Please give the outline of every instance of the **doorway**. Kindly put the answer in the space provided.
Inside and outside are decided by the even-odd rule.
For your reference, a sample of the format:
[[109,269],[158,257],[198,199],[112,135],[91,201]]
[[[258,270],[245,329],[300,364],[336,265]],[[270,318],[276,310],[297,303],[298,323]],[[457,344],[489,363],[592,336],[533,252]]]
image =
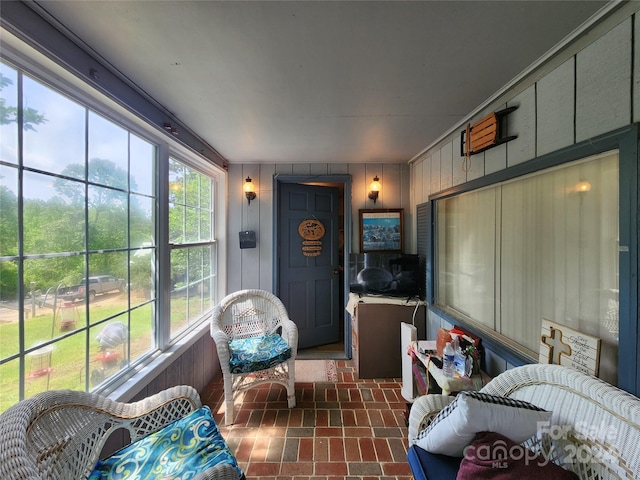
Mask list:
[[281,299],[299,330],[298,359],[343,359],[351,357],[351,331],[350,318],[345,311],[348,283],[346,279],[346,268],[351,242],[350,228],[351,218],[351,177],[346,175],[297,176],[275,175],[274,180],[274,282],[276,293]]

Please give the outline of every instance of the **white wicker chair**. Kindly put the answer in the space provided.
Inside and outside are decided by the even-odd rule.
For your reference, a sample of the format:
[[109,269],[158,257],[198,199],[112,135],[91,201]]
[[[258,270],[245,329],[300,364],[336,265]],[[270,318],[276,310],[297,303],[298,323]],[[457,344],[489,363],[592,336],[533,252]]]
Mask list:
[[[543,432],[523,444],[543,453],[552,461],[577,474],[579,478],[587,480],[640,479],[640,399],[595,377],[564,366],[533,364],[508,370],[496,377],[481,390],[486,393],[508,397],[529,402],[552,413],[550,425],[554,428],[549,432]],[[417,399],[411,407],[409,419],[409,445],[414,445],[419,432],[426,428],[440,410],[453,401],[454,397],[438,395],[425,395]]]
[[[47,479],[64,480],[86,478],[94,468],[105,442],[115,430],[123,428],[129,432],[132,442],[152,433],[196,410],[202,405],[197,391],[190,386],[177,386],[133,403],[117,402],[96,394],[68,390],[46,391],[24,400],[11,407],[0,416],[0,478],[4,480]],[[196,479],[238,480],[238,474],[233,466],[220,464],[196,475]]]
[[[234,420],[234,401],[241,392],[263,383],[275,383],[283,385],[286,389],[289,409],[295,407],[296,402],[294,385],[295,379],[295,359],[297,355],[298,331],[294,322],[289,319],[286,309],[282,303],[275,295],[263,290],[250,289],[235,292],[225,297],[214,309],[211,326],[211,335],[215,342],[223,375],[225,395],[225,424],[232,424]],[[231,352],[229,345],[231,341],[267,335],[280,332],[281,338],[291,347],[291,356],[285,361],[267,369],[244,373],[232,373],[230,367]]]

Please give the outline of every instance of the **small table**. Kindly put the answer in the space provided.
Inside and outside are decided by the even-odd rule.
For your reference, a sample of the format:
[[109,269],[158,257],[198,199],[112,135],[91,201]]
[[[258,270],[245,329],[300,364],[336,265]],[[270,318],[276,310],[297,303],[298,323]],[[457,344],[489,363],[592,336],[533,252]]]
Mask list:
[[442,368],[438,368],[434,363],[430,361],[430,356],[420,352],[415,343],[412,343],[411,348],[414,355],[425,367],[428,372],[433,378],[442,390],[442,395],[447,396],[453,392],[466,391],[474,391],[479,390],[491,380],[491,377],[482,371],[478,374],[474,374],[470,377],[451,377],[445,376]]

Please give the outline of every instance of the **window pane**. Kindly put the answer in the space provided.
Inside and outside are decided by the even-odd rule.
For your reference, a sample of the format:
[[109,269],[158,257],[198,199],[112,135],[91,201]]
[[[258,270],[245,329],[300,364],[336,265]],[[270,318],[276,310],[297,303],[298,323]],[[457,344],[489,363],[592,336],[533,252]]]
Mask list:
[[[18,323],[20,319],[19,312],[18,267],[17,262],[13,261],[2,261],[0,264],[0,300],[3,300],[0,304],[0,359],[10,356],[19,352],[19,344],[13,340],[18,339]],[[35,301],[28,292],[29,298],[25,300],[25,311],[25,315],[33,316],[36,307],[32,308],[32,301]]]
[[127,228],[128,222],[128,206],[127,202],[128,196],[125,192],[99,187],[89,186],[88,218],[89,222],[89,250],[96,250],[114,248],[125,248],[128,244]]
[[[59,389],[85,390],[85,380],[87,351],[86,348],[86,331],[82,331],[78,333],[52,344],[51,364],[52,370],[48,379],[48,390]],[[39,391],[47,391],[41,383],[38,390],[27,392],[27,396],[31,396]]]
[[90,363],[90,386],[94,387],[118,373],[128,365],[128,350],[129,338],[128,319],[125,314],[113,320],[95,327],[90,330],[89,365]]
[[462,314],[475,320],[492,329],[496,329],[494,301],[495,224],[496,194],[493,188],[463,194],[437,203],[438,259],[438,303],[452,308]]
[[26,254],[76,252],[84,249],[84,187],[80,182],[25,171],[23,183],[24,201],[24,249]]
[[[17,112],[18,104],[17,81],[17,71],[4,64],[0,63],[0,111],[2,115],[0,123],[0,137],[2,140],[0,143],[0,160],[9,163],[17,164],[18,160],[18,135]],[[35,124],[29,124],[29,117],[25,117],[25,128],[35,127]],[[38,120],[34,116],[33,120]]]
[[20,392],[19,387],[19,359],[16,359],[0,365],[0,412],[4,411],[20,400],[19,396]]
[[[18,201],[17,197],[18,185],[18,169],[0,165],[0,256],[18,255]],[[4,286],[0,284],[0,287]]]
[[156,174],[155,166],[156,150],[154,145],[132,134],[130,136],[130,189],[132,191],[148,195],[155,194],[154,181]]
[[38,82],[23,75],[23,83],[24,95],[22,105],[31,118],[31,122],[25,125],[23,143],[24,165],[30,167],[53,173],[63,173],[72,177],[80,179],[84,178],[85,152],[85,108],[73,101]]
[[151,248],[145,248],[134,251],[131,256],[130,265],[130,301],[132,307],[138,305],[154,298],[155,298],[153,285],[154,287],[153,275],[155,260],[155,249]]
[[83,276],[84,268],[84,255],[75,255],[74,256],[28,259],[24,261],[24,276],[26,285],[32,285],[37,291],[37,302],[36,315],[26,321],[24,326],[25,338],[25,344],[27,348],[39,343],[56,338],[72,330],[82,328],[85,324],[84,291],[80,289],[80,281]]
[[170,159],[169,162],[169,202],[178,205],[184,205],[184,180],[185,172],[184,174],[185,167],[177,161]]
[[90,309],[90,323],[94,324],[99,321],[113,316],[128,309],[127,280],[127,268],[128,256],[126,252],[95,253],[89,256],[89,275],[88,282],[83,278],[80,282],[84,284],[88,294]]
[[89,180],[98,184],[123,189],[128,189],[128,134],[126,130],[97,114],[89,111],[89,150],[88,154],[89,162]]
[[131,311],[131,330],[130,339],[131,343],[130,352],[130,361],[133,362],[139,359],[147,352],[154,347],[155,343],[153,336],[153,309],[151,303]]
[[130,197],[129,215],[130,219],[130,245],[132,248],[143,247],[147,247],[155,245],[155,235],[154,198],[131,194]]

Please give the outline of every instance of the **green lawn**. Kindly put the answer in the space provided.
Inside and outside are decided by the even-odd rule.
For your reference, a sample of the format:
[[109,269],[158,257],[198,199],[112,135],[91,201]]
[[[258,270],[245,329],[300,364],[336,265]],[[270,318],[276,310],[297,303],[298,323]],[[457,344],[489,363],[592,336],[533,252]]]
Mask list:
[[[80,303],[75,306],[78,313],[75,330],[60,331],[59,326],[53,324],[53,313],[51,309],[39,309],[36,316],[25,319],[25,344],[27,348],[40,342],[61,337],[72,332],[69,337],[56,341],[50,355],[50,375],[33,376],[29,374],[48,367],[49,355],[27,355],[25,367],[25,398],[39,392],[54,389],[64,389],[85,390],[87,379],[85,351],[88,341],[89,347],[89,390],[103,378],[107,378],[118,371],[122,362],[126,362],[126,353],[122,345],[112,350],[119,354],[119,359],[111,363],[102,363],[98,357],[101,347],[95,336],[107,325],[102,324],[88,330],[84,328],[86,312],[84,304]],[[115,301],[103,302],[98,300],[90,305],[90,317],[92,323],[115,316],[106,323],[119,322],[130,325],[130,360],[134,361],[152,348],[152,309],[150,304],[130,311],[130,319],[127,313],[126,295],[120,295]],[[19,361],[15,360],[0,366],[0,413],[19,400]],[[0,358],[5,358],[18,352],[18,322],[0,324]],[[172,323],[185,324],[186,298],[180,297],[172,300]]]

